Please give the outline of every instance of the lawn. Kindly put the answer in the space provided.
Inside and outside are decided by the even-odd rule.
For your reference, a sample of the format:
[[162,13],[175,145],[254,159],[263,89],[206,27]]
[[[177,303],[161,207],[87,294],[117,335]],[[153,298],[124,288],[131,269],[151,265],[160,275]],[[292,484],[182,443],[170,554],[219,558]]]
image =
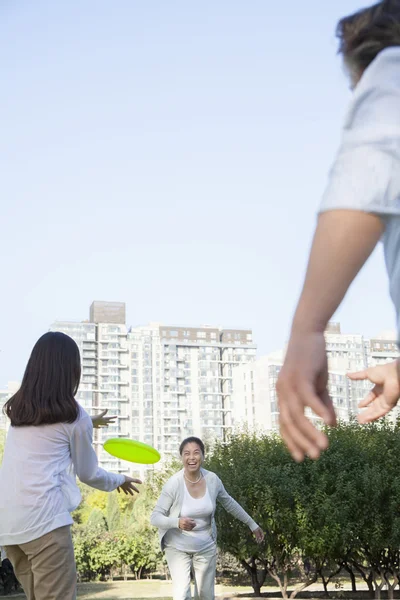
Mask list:
[[[142,581],[134,581],[122,582],[118,581],[103,583],[86,583],[78,585],[78,598],[81,600],[133,600],[147,600],[153,598],[157,598],[157,600],[172,600],[172,587],[171,582],[164,581],[144,580]],[[216,585],[216,595],[222,595],[233,596],[239,593],[247,592],[252,593],[251,588],[237,587],[233,587]],[[22,600],[26,597],[23,595],[9,596],[4,598],[18,598],[18,600]]]

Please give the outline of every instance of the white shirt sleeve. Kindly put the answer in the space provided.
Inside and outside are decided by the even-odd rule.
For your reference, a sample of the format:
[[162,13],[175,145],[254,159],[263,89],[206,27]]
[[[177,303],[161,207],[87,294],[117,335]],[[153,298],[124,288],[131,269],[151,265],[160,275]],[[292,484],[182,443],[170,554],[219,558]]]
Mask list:
[[86,415],[77,422],[73,429],[70,442],[71,446],[71,454],[74,467],[76,473],[81,482],[99,490],[109,492],[113,491],[125,482],[125,477],[121,474],[110,473],[99,467],[97,457],[92,445],[93,439],[93,425],[90,417]]
[[400,215],[400,53],[398,49],[392,50],[381,53],[364,74],[355,91],[344,128],[341,146],[330,174],[329,182],[321,203],[320,212],[341,209],[355,210],[386,216]]

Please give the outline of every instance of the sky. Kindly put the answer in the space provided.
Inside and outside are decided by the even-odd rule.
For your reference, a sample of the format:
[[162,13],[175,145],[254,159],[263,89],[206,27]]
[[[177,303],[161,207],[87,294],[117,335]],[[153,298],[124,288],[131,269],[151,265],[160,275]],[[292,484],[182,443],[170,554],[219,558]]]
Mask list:
[[[2,281],[0,297],[0,388],[9,381],[20,379],[34,342],[56,320],[86,320],[92,300],[125,301],[129,325],[143,325],[149,322],[193,326],[205,324],[252,328],[260,356],[283,346],[288,336],[291,318],[300,291],[318,207],[339,142],[341,125],[351,95],[336,49],[335,26],[338,19],[364,5],[356,0],[274,2],[266,0],[145,0],[34,0],[0,0],[0,215],[0,269]],[[351,289],[336,317],[345,332],[372,335],[395,326],[380,247]]]

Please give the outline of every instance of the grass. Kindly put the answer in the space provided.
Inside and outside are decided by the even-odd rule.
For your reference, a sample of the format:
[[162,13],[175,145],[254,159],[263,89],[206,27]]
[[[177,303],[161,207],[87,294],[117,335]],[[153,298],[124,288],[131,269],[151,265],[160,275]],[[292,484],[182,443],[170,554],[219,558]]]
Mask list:
[[[151,599],[164,600],[172,600],[172,587],[171,582],[166,581],[144,580],[142,581],[131,581],[123,582],[119,581],[109,582],[84,583],[78,585],[78,599],[83,600],[132,600],[133,597],[136,600],[147,600]],[[216,595],[226,594],[231,595],[253,591],[248,587],[237,587],[216,585]],[[22,594],[15,596],[8,596],[4,598],[16,598],[22,600],[26,597]]]

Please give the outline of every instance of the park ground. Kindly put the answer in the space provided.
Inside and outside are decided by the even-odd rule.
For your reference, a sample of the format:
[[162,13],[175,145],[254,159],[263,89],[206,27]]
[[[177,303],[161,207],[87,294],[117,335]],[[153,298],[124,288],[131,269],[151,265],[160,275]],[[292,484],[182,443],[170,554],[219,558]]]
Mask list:
[[[172,600],[172,589],[171,582],[167,581],[141,580],[143,581],[120,581],[78,584],[78,600],[147,600],[151,599],[162,600]],[[216,596],[218,600],[238,598],[241,600],[254,597],[252,587],[244,587],[224,585],[216,585]],[[343,587],[336,596],[348,600],[356,599],[363,600],[369,596],[360,581],[357,587],[361,590],[356,595],[352,594],[347,583],[343,583]],[[301,594],[298,598],[307,598],[307,600],[320,600],[323,596],[320,585],[316,584],[308,589],[306,593]],[[281,598],[278,588],[268,586],[261,591],[269,600],[277,600]],[[8,596],[3,598],[22,600],[26,597],[22,594]],[[331,587],[331,596],[335,597],[335,591]],[[398,591],[395,597],[400,598]],[[382,599],[387,596],[383,592]]]

